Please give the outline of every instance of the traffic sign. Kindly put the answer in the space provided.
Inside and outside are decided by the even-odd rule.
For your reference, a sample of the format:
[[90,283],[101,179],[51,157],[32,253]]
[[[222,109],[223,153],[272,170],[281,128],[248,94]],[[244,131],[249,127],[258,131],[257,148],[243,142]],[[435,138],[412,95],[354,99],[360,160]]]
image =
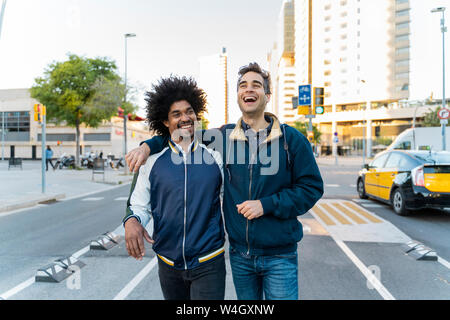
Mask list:
[[293,109],[296,109],[298,106],[298,97],[292,97],[292,105]]
[[298,90],[299,93],[298,98],[298,105],[301,106],[310,106],[311,104],[311,85],[309,84],[305,85],[299,85]]
[[449,119],[450,115],[450,110],[445,108],[441,109],[440,109],[438,113],[438,117],[442,120],[444,120]]
[[306,115],[310,114],[310,106],[300,106],[297,108],[298,114],[299,115]]

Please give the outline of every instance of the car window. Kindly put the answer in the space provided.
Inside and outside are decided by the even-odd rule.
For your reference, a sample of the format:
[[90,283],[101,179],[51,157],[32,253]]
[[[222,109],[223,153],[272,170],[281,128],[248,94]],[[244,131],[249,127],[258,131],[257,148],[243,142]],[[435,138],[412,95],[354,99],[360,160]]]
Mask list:
[[411,142],[409,141],[405,141],[403,142],[396,147],[395,148],[395,149],[404,150],[411,150]]
[[398,168],[400,164],[401,158],[402,160],[402,155],[398,153],[395,152],[391,153],[391,154],[384,167],[387,168]]
[[384,154],[380,156],[372,161],[369,166],[371,168],[382,168],[389,154]]
[[429,153],[419,154],[415,154],[415,157],[425,162],[430,163],[450,163],[450,153],[446,152],[437,153],[433,153]]
[[402,155],[401,160],[399,164],[399,168],[402,170],[406,170],[409,171],[418,166],[421,164],[420,162],[414,159],[407,155]]

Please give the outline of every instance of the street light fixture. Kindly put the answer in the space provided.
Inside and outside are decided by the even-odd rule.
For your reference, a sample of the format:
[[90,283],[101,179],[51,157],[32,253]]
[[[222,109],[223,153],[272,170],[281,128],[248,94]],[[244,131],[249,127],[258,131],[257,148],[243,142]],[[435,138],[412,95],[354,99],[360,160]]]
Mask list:
[[[127,48],[127,39],[129,38],[136,37],[136,34],[132,33],[126,33],[128,34],[124,34],[125,46],[125,84],[124,105],[123,117],[124,139],[124,159],[127,152],[127,120],[128,114],[126,114],[125,109],[125,104],[127,100]],[[127,172],[127,165],[124,165],[124,170],[126,174]]]
[[[445,25],[445,12],[446,8],[444,7],[439,7],[434,9],[433,10],[432,8],[431,13],[436,13],[441,12],[442,14],[441,24],[442,40],[443,62],[443,89],[442,108],[445,109],[446,107],[445,82],[445,33],[447,29]],[[442,132],[442,143],[443,145],[442,150],[446,151],[446,125],[443,121],[441,124]]]

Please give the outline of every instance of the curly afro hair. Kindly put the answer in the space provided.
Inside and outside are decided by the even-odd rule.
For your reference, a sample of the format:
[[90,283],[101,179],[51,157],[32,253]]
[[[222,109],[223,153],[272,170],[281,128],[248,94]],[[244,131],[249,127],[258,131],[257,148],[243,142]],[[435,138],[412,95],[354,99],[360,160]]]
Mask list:
[[157,84],[153,84],[152,90],[147,92],[145,101],[147,102],[146,110],[147,112],[147,120],[149,124],[150,130],[159,135],[168,136],[170,135],[168,128],[164,125],[164,121],[168,120],[168,115],[172,104],[179,101],[186,100],[192,107],[198,119],[206,109],[206,94],[202,89],[198,88],[195,80],[190,77],[179,77],[171,75],[170,77],[160,79]]

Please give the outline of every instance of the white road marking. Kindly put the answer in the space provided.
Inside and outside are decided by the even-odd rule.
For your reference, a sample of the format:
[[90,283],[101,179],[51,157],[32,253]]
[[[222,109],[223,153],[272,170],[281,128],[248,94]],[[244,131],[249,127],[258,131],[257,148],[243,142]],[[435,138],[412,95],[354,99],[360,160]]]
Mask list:
[[340,187],[340,185],[336,184],[325,184],[325,187]]
[[367,203],[372,202],[372,200],[366,199],[353,199],[351,200],[358,203],[362,202],[360,203]]
[[128,197],[119,197],[113,200],[117,201],[127,201],[128,199]]
[[78,259],[79,257],[83,255],[90,250],[90,245],[87,246],[81,249],[72,255],[74,257]]
[[104,199],[104,197],[91,197],[89,198],[85,198],[80,201],[99,201]]
[[349,186],[352,188],[356,188],[356,185],[352,184]]
[[379,204],[361,203],[361,204],[362,206],[370,208],[382,208],[386,206]]
[[[33,284],[35,283],[35,278],[34,276],[30,278],[21,283],[15,287],[5,292],[0,295],[0,298],[6,300],[14,295],[27,288]],[[90,246],[86,246],[75,253],[71,255],[77,259],[81,256],[90,250]]]
[[334,235],[314,212],[310,211],[310,212],[314,217],[329,233],[331,237],[341,249],[357,267],[371,284],[383,298],[385,300],[396,300],[392,295],[383,285],[363,263],[359,259],[343,241],[339,239]]
[[440,263],[449,269],[450,269],[450,263],[444,259],[438,256],[438,262]]
[[373,275],[373,274],[345,244],[343,241],[336,239],[331,235],[336,243],[357,267],[363,274],[371,284],[383,298],[385,300],[396,300],[392,295],[383,285],[378,278]]
[[83,194],[70,197],[66,198],[60,199],[60,201],[67,201],[75,199],[81,198],[95,194],[102,192],[109,191],[132,183],[130,182],[125,182],[119,185],[116,185],[99,190],[94,191]]
[[145,277],[156,265],[157,263],[157,257],[154,257],[133,279],[115,296],[113,300],[124,300]]
[[7,300],[7,299],[21,291],[35,283],[35,278],[34,276],[32,277],[13,288],[0,295],[0,298]]

